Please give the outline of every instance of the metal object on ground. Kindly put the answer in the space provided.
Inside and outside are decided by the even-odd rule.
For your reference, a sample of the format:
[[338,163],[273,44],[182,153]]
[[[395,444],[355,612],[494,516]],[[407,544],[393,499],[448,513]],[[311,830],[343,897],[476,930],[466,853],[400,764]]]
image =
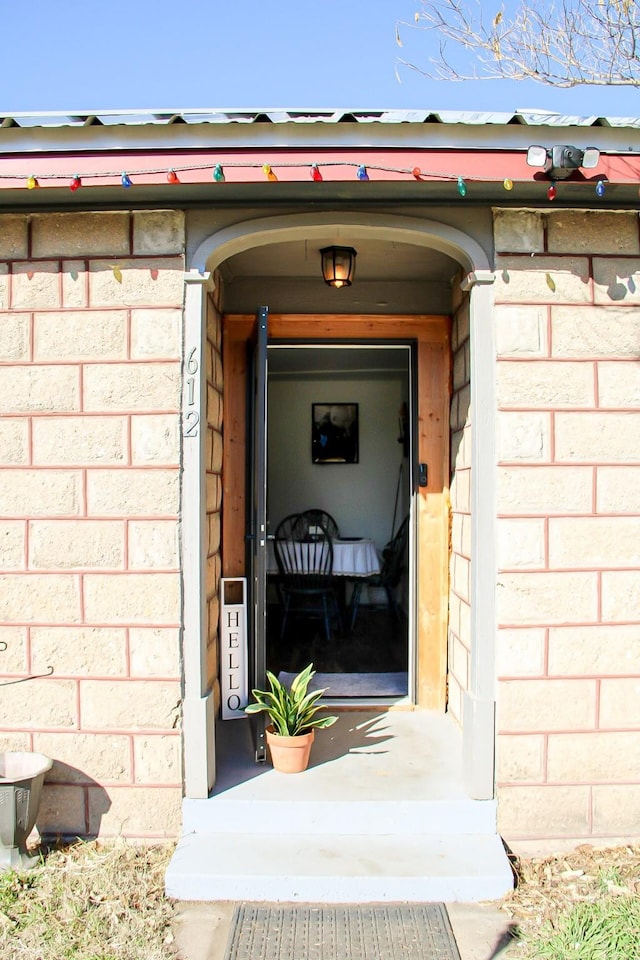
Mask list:
[[416,904],[324,905],[267,905],[245,903],[236,907],[231,927],[225,960],[373,960],[461,960],[444,904],[438,903]]
[[52,760],[40,753],[9,751],[0,754],[0,872],[11,869],[29,869],[38,863],[38,857],[30,857],[26,848],[26,841],[36,822],[45,775],[52,768]]

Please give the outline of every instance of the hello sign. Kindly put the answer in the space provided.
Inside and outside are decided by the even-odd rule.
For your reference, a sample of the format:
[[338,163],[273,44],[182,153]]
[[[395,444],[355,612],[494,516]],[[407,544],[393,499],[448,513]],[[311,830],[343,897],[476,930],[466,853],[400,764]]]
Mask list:
[[220,681],[223,719],[231,719],[245,716],[244,709],[248,701],[247,637],[247,620],[246,601],[247,583],[246,578],[221,578],[220,650]]

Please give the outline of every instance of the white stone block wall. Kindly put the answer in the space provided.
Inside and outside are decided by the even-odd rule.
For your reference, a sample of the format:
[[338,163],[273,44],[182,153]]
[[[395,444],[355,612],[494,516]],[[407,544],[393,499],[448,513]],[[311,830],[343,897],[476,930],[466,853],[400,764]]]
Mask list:
[[637,837],[640,832],[640,451],[640,241],[636,212],[559,211],[495,211],[497,387],[498,408],[497,523],[498,563],[497,705],[499,829],[509,841]]
[[[170,211],[0,215],[0,638],[7,646],[0,658],[0,704],[0,742],[4,748],[41,750],[55,760],[44,791],[38,828],[46,833],[172,837],[179,829],[182,786],[180,728],[180,582],[178,548],[184,222],[182,213]],[[13,683],[51,670],[51,677]]]
[[452,388],[450,426],[451,433],[450,552],[448,649],[448,710],[462,723],[462,693],[468,689],[471,642],[470,612],[471,518],[470,493],[471,459],[470,356],[469,298],[456,286],[454,294],[454,309],[452,321]]

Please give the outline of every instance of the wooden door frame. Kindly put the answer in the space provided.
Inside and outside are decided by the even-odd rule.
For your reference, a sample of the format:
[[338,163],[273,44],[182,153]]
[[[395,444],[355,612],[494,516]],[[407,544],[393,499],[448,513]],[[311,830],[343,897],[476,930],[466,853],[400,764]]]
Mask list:
[[[442,315],[413,315],[403,316],[351,315],[269,314],[269,340],[361,341],[390,340],[414,341],[417,346],[417,401],[416,458],[428,466],[428,484],[417,489],[416,548],[417,589],[416,654],[416,706],[444,712],[446,703],[449,552],[449,510],[450,318]],[[222,575],[228,577],[245,576],[246,460],[246,402],[247,344],[256,321],[255,315],[224,315],[222,335],[223,391],[223,487],[222,510]]]

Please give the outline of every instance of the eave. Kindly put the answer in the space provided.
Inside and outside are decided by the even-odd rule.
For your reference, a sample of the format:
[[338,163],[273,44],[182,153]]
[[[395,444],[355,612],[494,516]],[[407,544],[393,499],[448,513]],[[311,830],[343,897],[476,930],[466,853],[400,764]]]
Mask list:
[[[361,203],[495,203],[508,206],[548,205],[549,177],[526,164],[526,149],[414,148],[305,148],[271,145],[267,148],[208,148],[100,151],[0,155],[0,208],[7,210],[130,208],[153,205],[172,207],[276,204],[297,202],[325,205],[338,202]],[[597,169],[575,173],[570,180],[557,182],[555,205],[578,207],[638,207],[639,154],[602,154]],[[82,187],[74,192],[68,188],[76,173],[82,179]],[[217,164],[223,171],[225,182],[215,182],[212,174]],[[597,198],[594,185],[601,179],[605,184],[605,196]],[[126,171],[133,184],[128,190],[122,186],[122,171]],[[263,165],[268,164],[278,180],[268,181]],[[39,189],[26,189],[29,176],[36,177]],[[314,182],[311,171],[316,164],[323,182]],[[174,169],[180,183],[168,183],[167,174]],[[358,168],[365,167],[369,180],[358,180]],[[463,179],[467,195],[459,196],[458,177]]]

